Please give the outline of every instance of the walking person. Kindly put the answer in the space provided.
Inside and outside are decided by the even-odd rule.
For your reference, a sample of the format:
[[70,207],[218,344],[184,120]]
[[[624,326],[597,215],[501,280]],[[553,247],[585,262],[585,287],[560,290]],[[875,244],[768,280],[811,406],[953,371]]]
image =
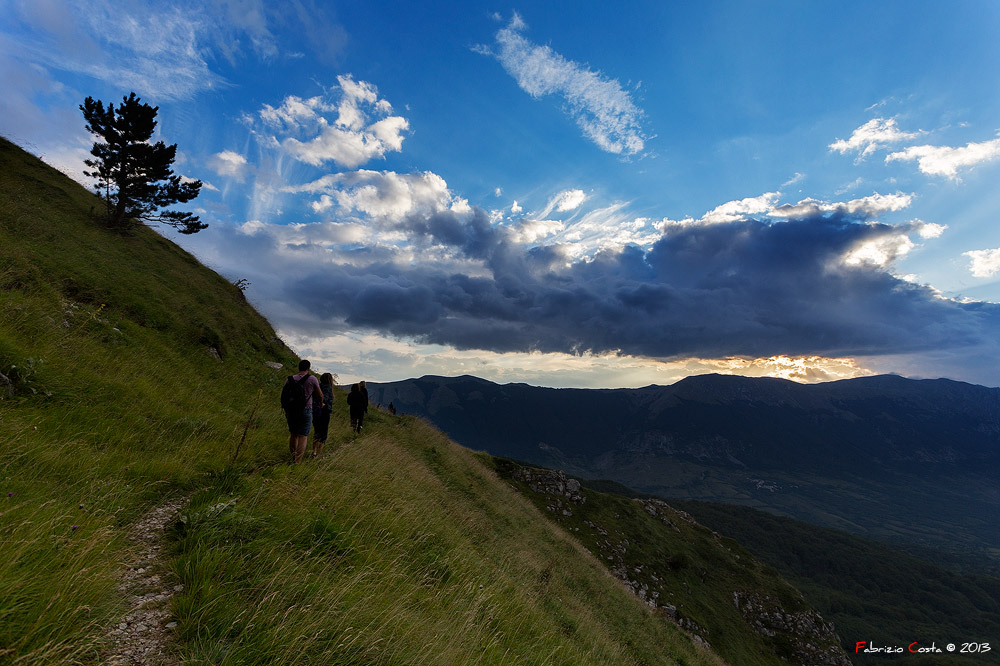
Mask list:
[[319,383],[323,397],[322,405],[313,404],[313,424],[314,428],[312,457],[316,458],[321,454],[327,439],[332,410],[333,397],[333,374],[324,372],[319,379]]
[[363,427],[364,418],[367,407],[367,401],[358,384],[352,384],[350,393],[347,397],[347,402],[349,406],[350,418],[351,427],[355,434],[360,434]]
[[366,415],[368,410],[369,404],[369,395],[368,391],[366,387],[366,382],[363,380],[359,382],[359,388],[361,393],[363,397],[364,409]]
[[285,412],[289,433],[289,447],[293,464],[300,463],[304,456],[313,418],[313,403],[323,406],[323,394],[318,381],[309,371],[311,363],[304,359],[299,362],[299,372],[287,378],[281,394],[281,405]]

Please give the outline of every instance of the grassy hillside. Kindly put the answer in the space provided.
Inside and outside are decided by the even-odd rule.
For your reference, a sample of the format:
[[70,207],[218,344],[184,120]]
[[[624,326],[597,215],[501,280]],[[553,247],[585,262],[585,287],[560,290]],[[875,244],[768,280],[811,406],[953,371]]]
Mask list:
[[580,543],[554,526],[483,461],[418,420],[373,414],[366,434],[355,441],[348,431],[343,393],[337,396],[328,455],[300,466],[287,466],[287,437],[276,399],[287,370],[273,370],[266,361],[292,366],[296,359],[233,285],[154,232],[144,228],[129,236],[114,235],[93,220],[94,196],[6,141],[0,141],[0,372],[9,380],[0,389],[0,663],[97,663],[127,606],[117,585],[138,551],[128,532],[150,508],[179,498],[185,503],[158,566],[179,582],[170,607],[173,657],[186,663],[487,664],[722,664],[722,660],[628,592]]
[[[984,576],[960,575],[871,541],[856,536],[743,507],[703,502],[670,502],[690,513],[703,523],[737,540],[801,590],[808,601],[835,623],[849,653],[857,640],[868,640],[887,645],[907,645],[914,640],[935,641],[940,645],[970,641],[995,643],[1000,635],[1000,580]],[[980,654],[924,657],[908,655],[897,660],[901,663],[1000,664],[1000,649]],[[875,664],[883,662],[885,655],[850,655],[856,663]]]
[[632,498],[595,491],[566,478],[563,473],[523,466],[510,460],[496,459],[493,465],[567,533],[574,536],[649,605],[662,610],[709,644],[731,664],[772,664],[775,655],[790,664],[848,664],[832,626],[816,613],[795,589],[730,538],[726,540],[660,500],[649,498]]

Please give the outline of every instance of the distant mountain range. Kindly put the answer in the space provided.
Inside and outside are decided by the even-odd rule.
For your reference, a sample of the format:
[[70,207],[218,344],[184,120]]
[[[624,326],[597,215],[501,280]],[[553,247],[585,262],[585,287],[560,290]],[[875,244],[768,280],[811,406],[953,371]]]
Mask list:
[[393,403],[397,410],[426,417],[462,445],[596,479],[609,479],[657,496],[743,504],[856,533],[971,556],[984,571],[1000,572],[1000,489],[1000,390],[947,380],[913,380],[887,375],[807,385],[779,379],[703,374],[671,385],[628,389],[551,389],[519,384],[500,385],[471,376],[450,378],[433,376],[368,386],[373,403]]

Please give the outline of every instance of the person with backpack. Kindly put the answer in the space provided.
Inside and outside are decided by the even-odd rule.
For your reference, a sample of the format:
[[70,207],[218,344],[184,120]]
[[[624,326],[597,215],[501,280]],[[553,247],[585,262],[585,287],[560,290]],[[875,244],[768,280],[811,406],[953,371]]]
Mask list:
[[284,384],[281,395],[281,405],[285,413],[289,431],[289,446],[293,464],[300,463],[304,456],[313,418],[312,408],[314,401],[322,407],[325,403],[319,381],[309,371],[311,363],[304,359],[299,362],[299,373],[289,376]]
[[355,434],[360,434],[363,427],[364,417],[367,410],[367,400],[360,388],[359,384],[352,384],[350,393],[347,397],[347,403],[349,407],[351,427]]
[[323,396],[323,401],[321,405],[313,404],[313,422],[314,428],[312,457],[315,458],[319,456],[327,439],[332,410],[334,381],[332,373],[324,373],[319,377],[319,382]]

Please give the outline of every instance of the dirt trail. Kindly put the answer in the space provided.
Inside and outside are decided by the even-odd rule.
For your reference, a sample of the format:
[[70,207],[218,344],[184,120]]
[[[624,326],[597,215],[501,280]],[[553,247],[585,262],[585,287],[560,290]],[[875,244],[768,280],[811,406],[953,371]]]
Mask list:
[[140,545],[136,558],[122,573],[118,590],[120,595],[128,600],[128,609],[118,623],[109,628],[107,634],[107,647],[101,656],[99,663],[116,666],[149,665],[169,666],[178,663],[170,647],[173,641],[173,629],[176,625],[170,618],[170,600],[175,593],[184,590],[167,567],[162,551],[167,527],[181,508],[188,504],[189,496],[171,499],[155,507],[145,514],[132,529],[127,539]]

